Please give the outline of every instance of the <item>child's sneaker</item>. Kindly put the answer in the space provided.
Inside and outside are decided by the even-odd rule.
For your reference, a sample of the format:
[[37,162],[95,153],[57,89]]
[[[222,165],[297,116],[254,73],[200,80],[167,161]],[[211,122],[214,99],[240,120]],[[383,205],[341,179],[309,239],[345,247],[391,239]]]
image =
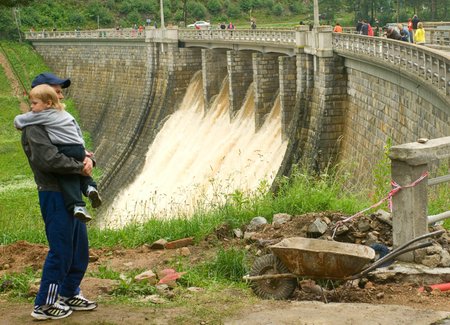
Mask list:
[[55,319],[61,319],[71,315],[72,311],[70,307],[68,306],[61,305],[60,303],[56,302],[54,304],[50,305],[46,305],[36,306],[31,314],[31,316],[38,320]]
[[87,311],[95,309],[98,305],[95,301],[91,301],[87,299],[80,293],[80,294],[68,298],[64,297],[60,297],[60,304],[64,306],[70,307],[70,309],[77,311]]
[[84,206],[75,206],[74,209],[74,214],[73,212],[74,217],[78,219],[83,222],[87,222],[91,221],[92,217],[89,214],[87,210]]
[[102,204],[102,200],[97,189],[96,188],[92,186],[88,186],[87,189],[87,196],[89,199],[93,208],[97,208]]

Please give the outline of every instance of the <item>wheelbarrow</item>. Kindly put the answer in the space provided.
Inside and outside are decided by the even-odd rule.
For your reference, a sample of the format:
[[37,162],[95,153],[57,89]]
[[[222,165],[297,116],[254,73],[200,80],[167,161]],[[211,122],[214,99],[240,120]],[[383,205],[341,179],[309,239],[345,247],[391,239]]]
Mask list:
[[363,245],[297,237],[287,238],[275,245],[269,246],[273,254],[264,255],[256,259],[249,275],[242,277],[247,281],[251,281],[251,286],[256,295],[266,299],[286,299],[290,297],[298,285],[296,279],[300,277],[335,280],[353,280],[363,277],[371,271],[407,252],[430,246],[432,242],[424,242],[411,246],[415,242],[435,236],[441,235],[446,230],[439,230],[415,238],[400,246],[371,264],[368,263],[376,258],[376,253],[371,247]]

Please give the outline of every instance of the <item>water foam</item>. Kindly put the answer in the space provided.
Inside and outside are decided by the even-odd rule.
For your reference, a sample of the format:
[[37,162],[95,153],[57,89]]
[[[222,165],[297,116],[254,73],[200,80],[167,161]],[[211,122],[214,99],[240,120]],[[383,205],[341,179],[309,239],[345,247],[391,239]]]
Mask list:
[[253,85],[250,85],[244,104],[230,121],[229,105],[228,80],[224,81],[222,89],[206,113],[204,107],[201,74],[197,73],[192,79],[179,110],[172,114],[161,129],[148,149],[144,166],[142,171],[131,184],[121,191],[103,217],[101,227],[119,227],[133,221],[140,222],[155,216],[160,218],[173,217],[181,214],[188,214],[201,204],[211,204],[224,199],[226,195],[236,190],[247,191],[255,190],[262,181],[272,182],[279,168],[288,144],[281,139],[281,122],[279,98],[275,103],[264,124],[259,131],[255,132]]

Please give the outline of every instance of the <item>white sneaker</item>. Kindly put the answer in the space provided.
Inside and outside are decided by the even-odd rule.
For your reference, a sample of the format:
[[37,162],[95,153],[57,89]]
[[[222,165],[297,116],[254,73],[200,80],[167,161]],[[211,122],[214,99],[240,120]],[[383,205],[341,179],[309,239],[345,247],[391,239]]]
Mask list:
[[85,223],[91,221],[92,217],[89,214],[87,210],[84,206],[76,206],[74,207],[74,211],[73,213],[74,217]]
[[66,298],[68,297],[60,297],[60,299],[59,303],[64,306],[66,306],[73,310],[78,311],[88,311],[97,308],[97,302],[88,300],[80,294],[72,297]]
[[38,320],[55,319],[61,319],[69,316],[72,312],[71,307],[62,305],[58,302],[53,303],[55,304],[50,305],[46,305],[36,306],[31,314],[31,316]]
[[89,199],[93,208],[97,208],[102,204],[102,200],[97,189],[96,188],[92,186],[88,186],[87,189],[87,196]]

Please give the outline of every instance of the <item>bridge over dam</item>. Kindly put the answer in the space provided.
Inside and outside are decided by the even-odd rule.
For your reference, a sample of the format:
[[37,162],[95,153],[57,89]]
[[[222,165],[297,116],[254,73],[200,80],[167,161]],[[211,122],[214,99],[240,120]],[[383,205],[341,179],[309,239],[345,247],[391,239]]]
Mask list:
[[[167,143],[149,153],[149,149],[174,115],[186,106],[186,97],[202,109],[204,115],[224,103],[227,119],[232,122],[246,114],[252,118],[251,132],[256,136],[275,114],[280,130],[279,134],[266,133],[267,142],[278,136],[281,143],[269,169],[279,175],[289,174],[292,164],[303,161],[316,170],[323,170],[327,165],[343,161],[351,162],[354,174],[366,178],[382,157],[386,143],[391,140],[393,145],[416,141],[419,137],[436,138],[450,135],[450,57],[448,53],[426,47],[384,38],[332,33],[330,27],[322,26],[310,31],[302,26],[295,30],[216,30],[150,29],[141,34],[136,31],[101,30],[97,31],[31,33],[26,35],[54,73],[73,79],[67,95],[75,101],[80,113],[80,124],[91,133],[98,162],[103,172],[100,184],[107,202],[116,202],[121,190],[139,178],[149,157],[167,149]],[[192,150],[192,156],[173,158],[192,162],[206,154]],[[225,148],[226,144],[218,137],[205,148],[211,151],[215,143]],[[179,148],[169,150],[168,159],[174,157]],[[170,137],[175,138],[179,125],[174,127]],[[181,125],[192,122],[181,115]],[[171,164],[162,162],[162,167],[173,168]],[[216,118],[212,117],[209,123],[216,124]],[[228,155],[224,148],[223,159]]]

